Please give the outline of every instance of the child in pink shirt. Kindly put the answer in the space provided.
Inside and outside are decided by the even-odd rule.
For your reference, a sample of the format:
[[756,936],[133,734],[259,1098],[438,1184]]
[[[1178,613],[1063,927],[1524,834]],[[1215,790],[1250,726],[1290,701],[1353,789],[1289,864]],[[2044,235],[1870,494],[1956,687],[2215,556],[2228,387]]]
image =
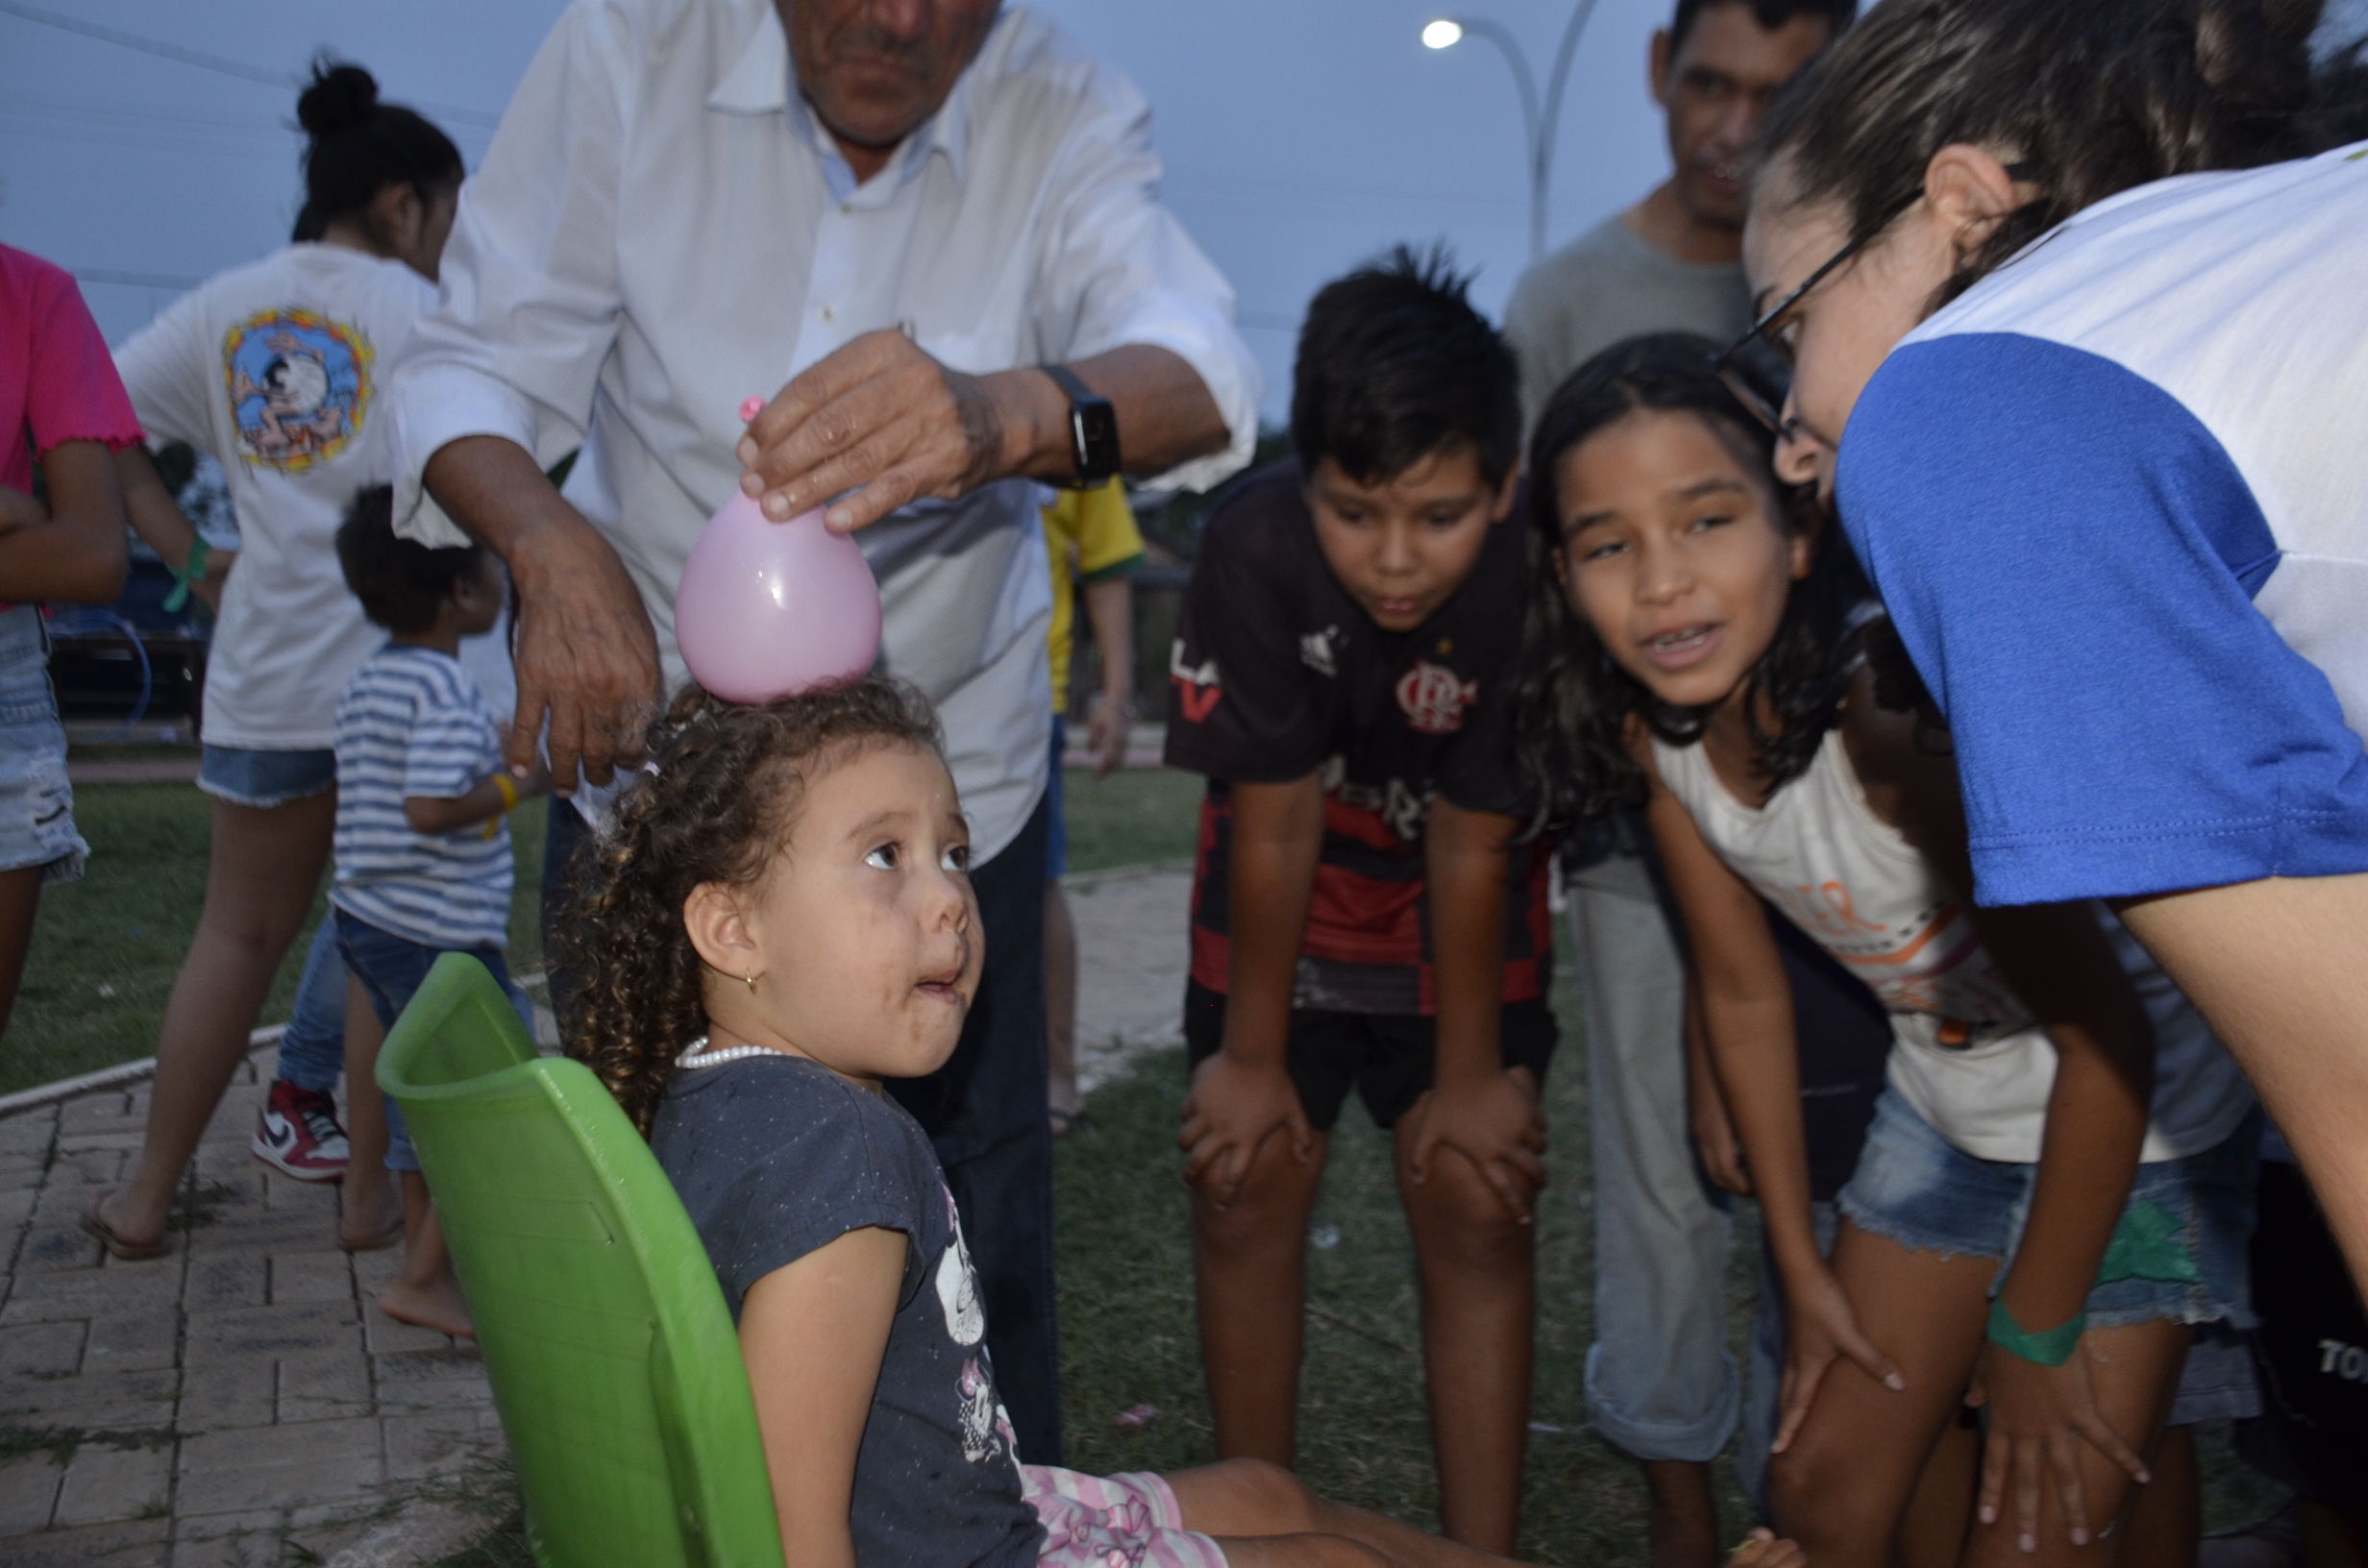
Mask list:
[[[36,257],[0,245],[0,1029],[4,1029],[17,991],[42,884],[80,876],[88,849],[73,824],[63,735],[46,673],[47,642],[37,604],[44,600],[110,603],[121,593],[128,563],[125,513],[112,453],[141,441],[141,431],[110,354],[70,275]],[[45,497],[35,494],[35,462],[39,462]]]

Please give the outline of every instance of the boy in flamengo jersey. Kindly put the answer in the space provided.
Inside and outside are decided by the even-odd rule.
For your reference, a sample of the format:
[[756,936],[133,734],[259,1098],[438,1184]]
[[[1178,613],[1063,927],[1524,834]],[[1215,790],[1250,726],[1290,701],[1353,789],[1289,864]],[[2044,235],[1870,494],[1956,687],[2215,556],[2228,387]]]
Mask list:
[[1332,1126],[1352,1085],[1378,1125],[1394,1130],[1399,1183],[1419,1262],[1426,1369],[1446,1535],[1501,1555],[1514,1547],[1533,1349],[1532,1199],[1542,1179],[1539,1086],[1557,1035],[1544,1000],[1550,953],[1543,846],[1524,840],[1525,805],[1511,744],[1512,684],[1527,569],[1520,530],[1504,523],[1516,496],[1520,416],[1515,357],[1442,257],[1400,250],[1318,293],[1299,339],[1291,425],[1298,456],[1242,479],[1209,517],[1172,652],[1168,764],[1208,776],[1197,860],[1186,1025],[1194,1081],[1183,1110],[1201,1339],[1220,1455],[1293,1462],[1307,1224]]

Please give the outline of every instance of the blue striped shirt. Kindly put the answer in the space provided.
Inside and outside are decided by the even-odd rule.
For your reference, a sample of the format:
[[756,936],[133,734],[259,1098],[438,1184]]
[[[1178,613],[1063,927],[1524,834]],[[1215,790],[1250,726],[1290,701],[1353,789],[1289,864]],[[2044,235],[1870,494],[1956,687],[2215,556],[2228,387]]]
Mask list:
[[468,673],[456,659],[431,649],[391,643],[369,657],[347,686],[336,710],[334,735],[338,793],[332,904],[371,924],[415,943],[449,948],[505,947],[514,870],[506,821],[489,840],[477,823],[444,834],[419,834],[405,818],[407,796],[451,798],[463,796],[500,768],[499,735],[493,716]]

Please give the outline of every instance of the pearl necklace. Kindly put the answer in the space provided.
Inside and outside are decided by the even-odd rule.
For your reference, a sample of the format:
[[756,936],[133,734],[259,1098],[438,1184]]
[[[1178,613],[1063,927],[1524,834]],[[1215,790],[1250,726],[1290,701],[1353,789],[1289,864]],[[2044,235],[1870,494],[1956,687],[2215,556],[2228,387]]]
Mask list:
[[708,1050],[708,1037],[703,1036],[696,1039],[675,1062],[678,1068],[693,1070],[720,1066],[730,1061],[760,1056],[780,1058],[786,1054],[761,1045],[746,1044],[715,1050]]

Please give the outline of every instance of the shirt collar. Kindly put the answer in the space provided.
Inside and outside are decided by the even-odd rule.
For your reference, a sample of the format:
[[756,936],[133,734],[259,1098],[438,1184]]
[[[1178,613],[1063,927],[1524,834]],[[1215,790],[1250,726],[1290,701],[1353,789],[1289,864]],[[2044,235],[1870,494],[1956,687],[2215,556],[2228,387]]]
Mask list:
[[[758,22],[742,50],[705,100],[708,109],[734,113],[783,113],[793,133],[822,159],[836,187],[843,178],[851,186],[851,176],[834,140],[819,125],[802,96],[792,92],[794,74],[786,35],[775,3],[762,0]],[[961,75],[939,110],[906,138],[890,172],[898,184],[919,175],[933,152],[944,151],[957,184],[965,178],[972,77],[976,60]]]

